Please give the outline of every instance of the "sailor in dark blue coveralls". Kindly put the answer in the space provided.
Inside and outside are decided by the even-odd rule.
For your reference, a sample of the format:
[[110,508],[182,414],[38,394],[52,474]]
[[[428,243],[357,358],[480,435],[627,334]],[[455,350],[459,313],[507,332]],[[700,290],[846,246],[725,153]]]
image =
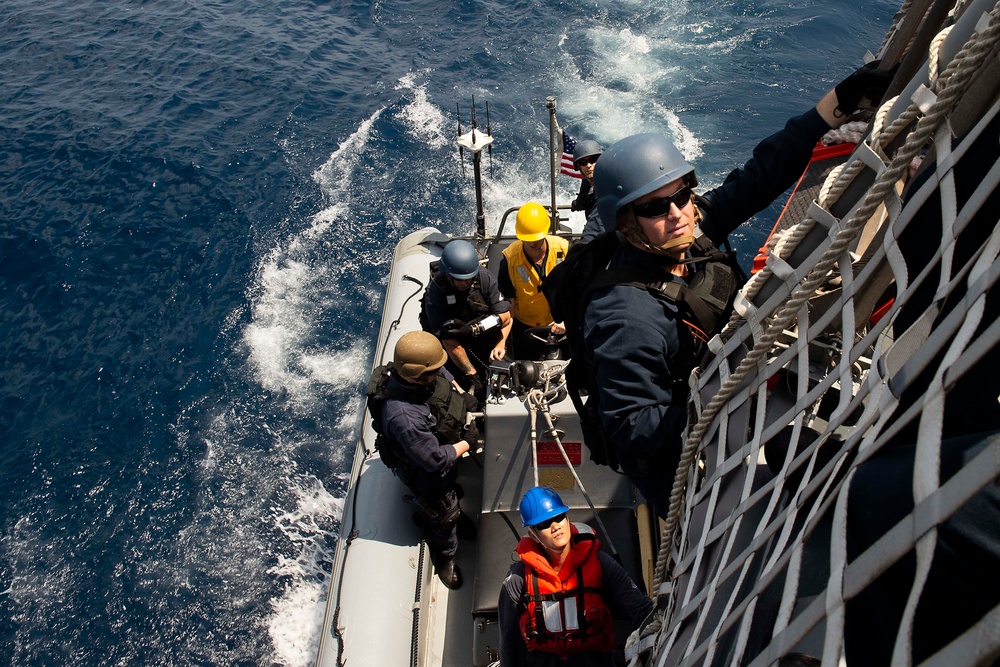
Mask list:
[[461,573],[454,561],[461,520],[466,523],[464,536],[473,537],[475,530],[473,522],[462,514],[459,507],[459,492],[456,482],[458,460],[479,438],[474,422],[466,425],[467,408],[471,405],[453,384],[450,374],[443,369],[447,356],[440,342],[428,332],[416,331],[404,334],[397,343],[381,414],[382,427],[385,435],[400,446],[405,459],[399,462],[395,472],[416,496],[426,523],[427,540],[441,581],[454,590],[462,585]]
[[[486,378],[491,361],[502,359],[506,356],[506,343],[511,327],[510,303],[503,298],[494,275],[481,266],[475,248],[468,241],[457,239],[449,242],[443,250],[439,266],[439,272],[428,284],[422,300],[422,327],[441,340],[449,357],[448,368],[464,388],[473,392],[481,401],[485,399]],[[469,325],[481,322],[486,330],[481,332]]]
[[[659,280],[690,282],[696,267],[684,262],[698,232],[718,247],[732,230],[766,207],[795,182],[807,165],[816,142],[831,128],[838,127],[856,110],[862,97],[879,101],[889,79],[864,67],[824,96],[815,108],[788,121],[785,128],[761,142],[743,168],[732,171],[722,185],[697,198],[692,190],[697,184],[693,168],[667,138],[653,134],[639,134],[618,141],[604,152],[596,166],[595,183],[598,211],[607,231],[616,231],[621,245],[613,257],[609,268],[625,266],[646,269]],[[614,285],[596,290],[585,312],[583,330],[585,346],[595,368],[602,425],[622,468],[661,518],[667,514],[671,487],[682,446],[681,436],[687,422],[687,378],[695,362],[681,339],[687,335],[677,304],[634,286]]]
[[576,198],[571,204],[571,211],[584,211],[586,218],[586,223],[582,231],[580,241],[585,243],[591,240],[604,231],[598,213],[593,185],[595,165],[603,151],[599,143],[593,140],[582,140],[575,146],[573,155],[574,167],[581,173],[582,179],[580,190]]

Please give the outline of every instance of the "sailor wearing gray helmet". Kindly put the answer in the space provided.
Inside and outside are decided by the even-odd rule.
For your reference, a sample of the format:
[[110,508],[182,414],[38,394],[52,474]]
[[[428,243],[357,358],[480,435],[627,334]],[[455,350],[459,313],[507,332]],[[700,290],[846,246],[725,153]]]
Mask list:
[[590,294],[582,325],[583,346],[592,369],[590,390],[598,397],[600,424],[619,465],[661,518],[667,515],[671,485],[682,447],[681,435],[687,423],[687,378],[706,342],[726,321],[736,291],[741,285],[741,273],[731,254],[720,251],[731,231],[767,206],[795,182],[807,165],[816,142],[830,129],[842,125],[865,97],[878,103],[888,84],[887,74],[866,66],[826,94],[814,108],[789,120],[783,129],[759,143],[744,167],[733,170],[721,185],[698,197],[695,169],[669,140],[657,134],[638,134],[620,140],[605,150],[595,168],[595,191],[600,219],[612,236],[591,243],[617,243],[607,268],[632,277],[605,282]]

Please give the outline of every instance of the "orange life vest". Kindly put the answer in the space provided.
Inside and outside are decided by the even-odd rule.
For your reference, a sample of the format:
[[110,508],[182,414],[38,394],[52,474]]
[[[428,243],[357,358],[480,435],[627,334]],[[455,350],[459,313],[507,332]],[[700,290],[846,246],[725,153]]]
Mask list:
[[[540,290],[541,278],[525,254],[522,241],[514,241],[502,252],[507,260],[509,277],[516,291],[515,300],[512,306],[512,314],[517,320],[530,327],[550,325],[553,321],[547,300]],[[550,235],[546,237],[548,247],[544,266],[546,275],[565,258],[568,251],[568,241],[561,237]]]
[[539,544],[529,537],[522,538],[516,549],[525,565],[525,588],[523,596],[525,607],[520,618],[520,629],[528,651],[541,651],[559,654],[564,657],[569,654],[587,651],[614,652],[614,629],[612,616],[601,594],[602,570],[597,555],[601,544],[593,534],[578,531],[575,525],[571,525],[571,550],[558,573],[553,570]]

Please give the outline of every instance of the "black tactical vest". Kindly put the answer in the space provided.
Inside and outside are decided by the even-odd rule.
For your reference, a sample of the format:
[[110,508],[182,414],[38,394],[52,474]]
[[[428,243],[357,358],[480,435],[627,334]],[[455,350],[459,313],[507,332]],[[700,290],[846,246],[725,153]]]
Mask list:
[[425,388],[415,389],[389,387],[389,380],[392,362],[374,369],[370,378],[367,391],[367,408],[373,420],[372,425],[377,435],[375,446],[386,466],[392,470],[401,465],[406,465],[408,461],[401,444],[384,433],[382,414],[385,401],[391,399],[402,400],[411,403],[428,405],[437,423],[433,432],[441,444],[453,444],[461,440],[467,412],[465,402],[462,397],[444,377],[438,376],[429,397]]

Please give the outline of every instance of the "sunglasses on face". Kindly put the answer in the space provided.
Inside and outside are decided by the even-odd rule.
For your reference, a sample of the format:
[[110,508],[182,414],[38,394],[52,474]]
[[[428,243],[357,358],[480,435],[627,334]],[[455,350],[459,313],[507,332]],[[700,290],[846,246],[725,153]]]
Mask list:
[[578,169],[580,166],[594,164],[598,161],[599,156],[590,156],[579,159],[576,163]]
[[635,215],[640,217],[653,218],[664,216],[669,214],[672,204],[677,206],[679,210],[690,202],[692,194],[692,188],[689,186],[685,186],[673,194],[660,198],[655,199],[641,204],[633,204],[632,208]]
[[553,523],[560,523],[566,519],[567,515],[566,513],[562,513],[545,521],[545,522],[533,525],[532,528],[539,531],[548,529]]

